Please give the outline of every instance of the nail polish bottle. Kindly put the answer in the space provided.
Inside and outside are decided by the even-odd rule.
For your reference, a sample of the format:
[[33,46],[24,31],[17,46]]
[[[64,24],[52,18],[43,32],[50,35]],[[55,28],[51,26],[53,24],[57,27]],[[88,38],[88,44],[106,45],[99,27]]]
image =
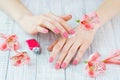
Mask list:
[[29,39],[27,40],[26,41],[27,45],[28,44],[29,49],[35,53],[36,54],[40,54],[41,52],[41,48],[39,43],[34,39]]

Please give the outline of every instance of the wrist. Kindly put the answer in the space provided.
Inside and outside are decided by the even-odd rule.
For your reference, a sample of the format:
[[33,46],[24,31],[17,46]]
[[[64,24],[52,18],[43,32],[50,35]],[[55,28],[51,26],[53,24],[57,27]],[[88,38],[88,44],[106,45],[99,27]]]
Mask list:
[[30,13],[26,12],[28,13],[24,13],[16,15],[15,18],[16,22],[21,22],[22,21],[27,17],[32,16],[32,13],[28,12]]
[[95,32],[99,30],[100,26],[100,24],[96,24],[95,26],[94,24],[94,28],[93,31]]

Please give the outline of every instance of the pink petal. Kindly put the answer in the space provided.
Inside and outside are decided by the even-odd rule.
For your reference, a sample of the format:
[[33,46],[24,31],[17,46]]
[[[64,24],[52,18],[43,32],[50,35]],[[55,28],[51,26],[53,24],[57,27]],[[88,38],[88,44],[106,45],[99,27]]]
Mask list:
[[1,33],[0,32],[0,37],[6,39],[7,38],[5,34]]
[[10,35],[9,38],[15,41],[18,39],[16,35]]
[[97,52],[93,53],[89,58],[89,61],[94,61],[99,60],[101,55]]
[[94,13],[91,13],[87,15],[84,15],[84,16],[81,22],[79,23],[83,25],[84,25],[85,28],[89,30],[93,29],[95,24],[98,24],[99,22],[99,20],[97,15],[94,11]]
[[101,61],[97,63],[97,69],[96,67],[97,73],[98,74],[100,74],[105,72],[106,68],[106,64],[103,62]]
[[87,64],[86,65],[86,70],[89,76],[91,77],[95,77],[100,74],[105,72],[106,68],[106,64],[100,60],[100,54],[97,52],[94,53],[90,56]]
[[14,43],[14,47],[13,45],[14,49],[14,50],[18,50],[20,47],[20,46],[19,42]]
[[89,16],[85,14],[83,18],[83,20],[85,20],[89,18]]
[[96,73],[93,69],[92,71],[88,65],[86,65],[86,71],[89,76],[93,78],[96,77]]
[[111,64],[116,64],[120,65],[120,61],[114,60],[108,60],[104,61],[104,63]]
[[29,64],[30,62],[30,58],[31,57],[27,56],[25,61],[24,62],[25,64]]
[[[11,59],[16,63],[13,65],[18,66],[24,64],[22,65],[26,64],[29,64],[30,62],[30,57],[24,52],[20,52],[16,51],[17,54],[11,58],[9,59]],[[16,59],[14,59],[15,56]]]
[[0,50],[3,51],[7,50],[8,48],[6,43],[5,42],[1,45],[0,46]]
[[15,62],[14,65],[15,66],[20,66],[22,64],[21,60],[19,60]]
[[93,29],[93,25],[89,23],[90,24],[85,24],[84,27],[89,30]]
[[109,60],[111,59],[119,56],[120,58],[120,50],[118,50],[116,51],[110,55],[110,56],[105,59],[106,60],[104,61]]
[[93,78],[97,77],[96,76],[96,73],[93,71],[88,71],[88,75]]

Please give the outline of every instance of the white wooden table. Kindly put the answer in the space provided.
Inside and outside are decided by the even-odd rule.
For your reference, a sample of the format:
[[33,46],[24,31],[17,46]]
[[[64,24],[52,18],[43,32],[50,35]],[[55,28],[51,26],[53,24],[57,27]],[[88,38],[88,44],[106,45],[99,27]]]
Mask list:
[[[97,32],[92,45],[90,47],[86,52],[82,59],[80,64],[76,66],[71,65],[66,69],[55,70],[54,68],[54,64],[50,64],[48,63],[49,53],[47,50],[48,45],[54,41],[56,37],[56,36],[51,33],[47,34],[30,35],[27,34],[23,32],[17,23],[11,19],[11,18],[1,11],[0,14],[0,32],[7,34],[17,34],[22,47],[21,48],[22,51],[27,51],[29,54],[32,60],[30,65],[29,66],[25,65],[20,67],[14,67],[9,59],[10,56],[14,55],[14,53],[10,51],[2,52],[0,50],[0,80],[120,80],[120,65],[107,65],[107,71],[103,74],[105,75],[101,75],[96,78],[89,78],[86,74],[84,69],[84,65],[86,65],[82,62],[87,59],[89,55],[95,51],[99,51],[101,53],[102,57],[103,58],[107,56],[111,51],[116,49],[120,49],[120,16],[118,16],[113,19],[106,24]],[[83,18],[82,17],[84,13],[88,13],[95,10],[101,3],[104,0],[93,0],[95,1],[89,0],[22,0],[23,3],[35,14],[40,14],[50,12],[52,12],[58,15],[62,15],[71,13],[73,15],[73,19],[68,23],[73,27],[77,25],[76,24],[75,20],[81,18]],[[42,51],[41,55],[37,55],[37,56],[30,51],[26,45],[25,42],[26,39],[31,39],[29,38],[34,38],[38,40],[40,43],[42,47]]]

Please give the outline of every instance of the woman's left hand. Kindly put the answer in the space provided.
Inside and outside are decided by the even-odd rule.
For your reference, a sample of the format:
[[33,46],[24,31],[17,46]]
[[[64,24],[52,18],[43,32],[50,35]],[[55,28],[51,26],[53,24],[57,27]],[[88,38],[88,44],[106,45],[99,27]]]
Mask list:
[[[59,56],[56,62],[55,67],[57,69],[62,68],[66,68],[71,61],[71,59],[72,61],[73,59],[72,64],[76,65],[80,62],[81,58],[85,52],[92,42],[95,32],[95,30],[86,30],[82,28],[80,27],[82,26],[79,26],[75,28],[75,35],[70,38],[67,39],[62,37],[56,40],[53,44],[49,46],[48,50],[51,51],[50,55],[49,62],[53,62],[57,56],[58,54]],[[72,58],[75,57],[74,59]],[[77,51],[77,55],[76,53]],[[60,52],[60,56],[59,54]]]

